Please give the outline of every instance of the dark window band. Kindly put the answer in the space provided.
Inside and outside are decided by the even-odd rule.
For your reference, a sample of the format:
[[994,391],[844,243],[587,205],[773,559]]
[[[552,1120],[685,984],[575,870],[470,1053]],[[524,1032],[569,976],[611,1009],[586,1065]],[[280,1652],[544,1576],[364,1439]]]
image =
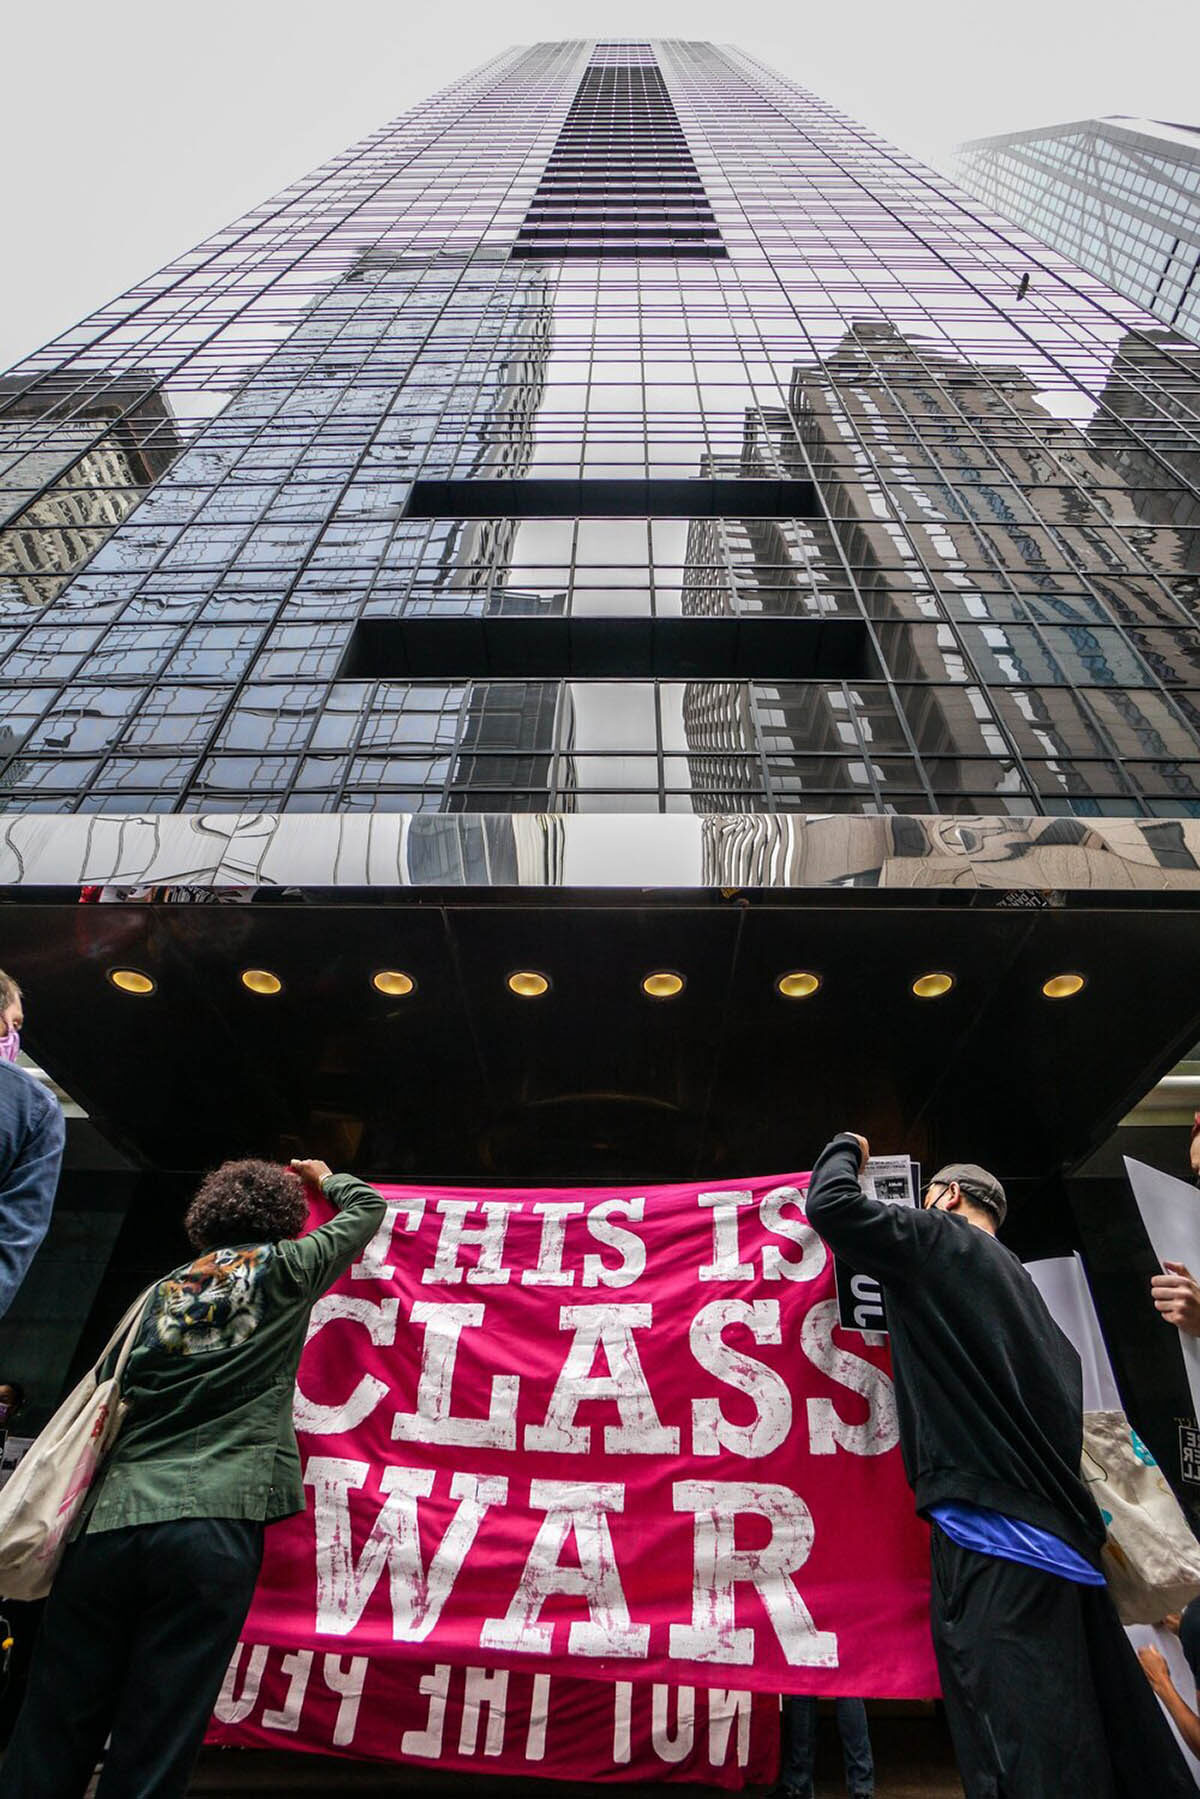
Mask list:
[[415,481],[406,510],[406,517],[448,519],[525,517],[788,518],[817,516],[815,486],[806,480],[745,478],[615,479],[576,480],[531,478],[515,480],[469,479],[426,479]]
[[345,679],[477,680],[642,679],[727,682],[731,680],[848,680],[870,678],[873,661],[866,624],[853,619],[821,620],[757,616],[712,619],[644,617],[468,618],[366,619],[357,624],[338,677]]

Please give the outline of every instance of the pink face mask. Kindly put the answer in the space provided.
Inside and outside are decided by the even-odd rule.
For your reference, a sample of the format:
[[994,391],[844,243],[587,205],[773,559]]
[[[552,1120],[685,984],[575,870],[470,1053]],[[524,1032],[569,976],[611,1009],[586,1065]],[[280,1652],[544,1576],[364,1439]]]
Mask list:
[[20,1033],[16,1030],[10,1030],[6,1035],[0,1035],[0,1060],[12,1063],[16,1062],[20,1046]]

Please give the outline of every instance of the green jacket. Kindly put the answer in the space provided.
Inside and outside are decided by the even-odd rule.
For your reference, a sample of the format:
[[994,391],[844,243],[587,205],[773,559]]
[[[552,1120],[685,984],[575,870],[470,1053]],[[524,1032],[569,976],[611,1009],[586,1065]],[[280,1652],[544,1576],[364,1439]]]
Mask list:
[[374,1189],[351,1175],[328,1176],[323,1187],[340,1215],[298,1239],[212,1249],[157,1283],[147,1303],[121,1392],[130,1409],[114,1449],[92,1488],[80,1528],[95,1532],[184,1518],[212,1517],[271,1520],[304,1510],[305,1502],[292,1410],[296,1374],[313,1304],[350,1264],[383,1221],[386,1203]]

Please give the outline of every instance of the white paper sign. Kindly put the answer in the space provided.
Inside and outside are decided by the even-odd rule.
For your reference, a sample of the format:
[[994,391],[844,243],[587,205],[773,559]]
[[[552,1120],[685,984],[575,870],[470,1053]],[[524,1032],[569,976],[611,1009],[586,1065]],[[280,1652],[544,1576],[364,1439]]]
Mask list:
[[1078,1253],[1073,1256],[1032,1261],[1024,1264],[1055,1321],[1081,1357],[1084,1411],[1109,1410],[1124,1411],[1090,1290]]
[[[835,1279],[839,1311],[838,1320],[841,1327],[866,1332],[885,1332],[887,1328],[883,1297],[879,1284],[873,1277],[855,1272],[839,1259],[835,1259]],[[869,1197],[894,1204],[913,1205],[917,1203],[917,1166],[906,1156],[871,1157],[861,1175],[861,1184]]]
[[[1200,1195],[1194,1185],[1125,1156],[1124,1164],[1137,1206],[1155,1254],[1161,1263],[1168,1261],[1183,1263],[1200,1279]],[[1200,1419],[1200,1339],[1178,1331],[1195,1416]]]

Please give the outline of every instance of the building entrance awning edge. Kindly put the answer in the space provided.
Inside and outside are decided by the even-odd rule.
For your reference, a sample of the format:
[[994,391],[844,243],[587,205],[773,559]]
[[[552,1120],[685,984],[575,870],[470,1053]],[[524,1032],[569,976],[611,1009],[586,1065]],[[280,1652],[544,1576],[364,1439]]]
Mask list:
[[1200,820],[938,815],[779,814],[740,813],[723,815],[464,813],[61,815],[12,811],[0,818],[0,890],[113,889],[112,898],[166,900],[231,889],[322,890],[472,889],[580,890],[641,889],[891,890],[899,893],[1090,894],[1200,893]]

